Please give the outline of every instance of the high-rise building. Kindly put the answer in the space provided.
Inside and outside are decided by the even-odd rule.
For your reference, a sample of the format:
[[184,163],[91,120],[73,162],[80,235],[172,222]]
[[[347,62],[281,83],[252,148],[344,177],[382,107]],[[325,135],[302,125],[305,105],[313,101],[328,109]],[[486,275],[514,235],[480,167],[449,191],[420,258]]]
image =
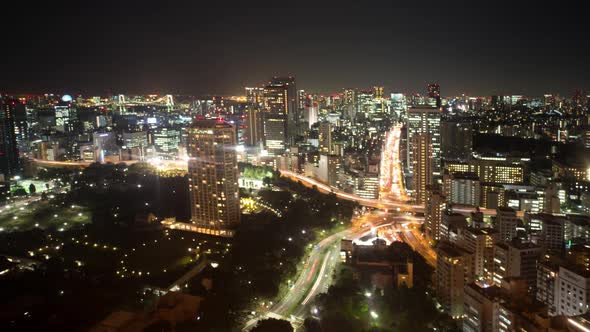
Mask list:
[[373,95],[373,91],[360,91],[355,94],[356,100],[356,114],[365,117],[369,114],[374,112]]
[[402,93],[392,93],[391,96],[391,111],[395,113],[398,118],[400,118],[406,115],[407,109],[406,96]]
[[15,132],[15,114],[18,101],[12,100],[0,99],[1,106],[0,111],[0,173],[4,175],[7,178],[19,172],[20,169],[19,154]]
[[510,241],[517,236],[517,229],[518,219],[515,210],[511,208],[505,207],[500,207],[495,211],[497,211],[496,215],[495,228],[499,231],[501,241]]
[[290,76],[286,77],[276,77],[276,76],[271,79],[270,85],[275,86],[283,86],[286,91],[286,98],[287,114],[290,114],[292,119],[298,119],[298,91],[296,88],[295,77]]
[[458,247],[452,245],[446,242],[440,242],[437,247],[437,264],[435,274],[435,285],[437,298],[445,311],[453,318],[460,318],[464,312],[464,287],[473,282],[472,259],[472,255],[466,251]]
[[432,83],[428,84],[428,96],[432,98],[440,97],[441,96],[440,92],[440,88],[439,84],[435,83]]
[[441,223],[443,215],[447,207],[445,198],[439,191],[433,190],[429,189],[425,194],[425,224],[426,232],[432,239],[439,240],[441,237]]
[[[471,172],[477,174],[480,179],[480,183],[495,184],[522,184],[524,181],[524,169],[523,160],[518,158],[494,157],[479,156],[470,159],[468,162],[445,162],[445,169],[450,172]],[[482,195],[484,194],[482,189]]]
[[520,331],[584,331],[584,329],[570,329],[565,327],[565,320],[547,318],[547,307],[533,300],[526,293],[526,284],[517,278],[506,281],[502,286],[488,286],[475,283],[465,286],[465,314],[462,320],[463,332],[497,332]]
[[13,109],[14,127],[14,132],[17,144],[18,151],[21,156],[23,152],[29,151],[29,141],[30,137],[29,124],[32,122],[30,118],[30,113],[28,113],[25,104],[19,100],[7,100],[7,101]]
[[480,287],[477,283],[472,283],[464,287],[464,299],[465,317],[463,320],[463,331],[468,332],[489,332],[493,331],[493,324],[496,319],[494,315],[494,308],[497,307],[498,296],[501,290],[500,288],[494,286],[490,287]]
[[356,90],[354,89],[344,89],[343,96],[345,105],[352,105],[356,103]]
[[285,151],[287,146],[287,120],[284,115],[268,113],[264,113],[264,139],[265,147],[269,155],[274,156],[278,156],[282,155]]
[[442,104],[441,103],[441,97],[440,88],[439,84],[435,83],[432,83],[428,84],[428,94],[429,98],[435,99],[435,104],[437,108],[440,108]]
[[471,227],[459,228],[459,245],[473,255],[473,268],[474,278],[489,284],[491,284],[492,280],[494,245],[498,240],[498,233],[492,229],[480,229]]
[[297,126],[299,122],[298,99],[294,77],[273,77],[270,83],[264,87],[264,106],[266,111],[264,115],[264,128],[265,146],[270,155],[279,155],[283,154],[287,146],[289,146],[294,134],[296,134]]
[[75,107],[69,103],[60,103],[60,105],[54,106],[55,116],[55,129],[60,132],[67,133],[71,133],[76,129],[77,117],[77,112]]
[[325,121],[320,123],[319,130],[319,151],[329,154],[333,153],[332,130],[332,123]]
[[264,101],[264,105],[268,112],[277,115],[283,115],[287,116],[290,110],[289,108],[287,88],[281,84],[270,84],[265,86],[263,91]]
[[264,86],[264,99],[265,107],[272,113],[276,115],[284,115],[289,123],[298,124],[299,120],[298,101],[298,91],[297,91],[294,77],[273,77],[268,85]]
[[380,101],[383,99],[384,93],[384,87],[382,86],[374,86],[373,89],[373,98]]
[[563,239],[566,241],[579,241],[583,243],[590,243],[590,216],[585,215],[571,214],[567,214],[565,220],[561,219],[563,226]]
[[537,264],[536,294],[536,299],[547,306],[549,315],[553,316],[557,314],[557,299],[558,295],[557,292],[560,286],[558,281],[559,269],[559,265],[551,261],[539,260]]
[[256,107],[254,108],[261,107],[264,103],[264,88],[256,87],[247,87],[245,88],[246,92],[246,99],[249,105]]
[[430,147],[432,163],[432,175],[435,177],[441,176],[441,149],[440,126],[440,122],[441,114],[439,109],[426,107],[408,108],[407,129],[407,151],[408,155],[407,159],[408,171],[411,175],[414,171],[413,167],[414,161],[414,145],[416,142],[413,138],[419,134],[428,134],[429,136],[426,142]]
[[524,182],[524,168],[521,162],[507,160],[507,158],[499,157],[481,157],[471,162],[478,166],[477,172],[480,176],[480,181],[487,183],[516,184],[520,184]]
[[98,162],[105,162],[105,158],[111,155],[119,152],[116,143],[116,138],[113,132],[94,132],[93,135],[94,160]]
[[590,271],[573,266],[560,266],[558,276],[557,301],[557,314],[559,315],[574,316],[583,314],[588,311],[590,303]]
[[538,214],[531,217],[531,220],[540,219],[541,229],[538,242],[546,251],[558,254],[563,252],[565,245],[565,241],[568,236],[566,236],[566,229],[567,221],[565,218],[558,216],[554,216],[550,214]]
[[308,124],[308,129],[311,129],[312,125],[318,122],[319,118],[318,117],[318,108],[319,108],[317,104],[313,104],[313,105],[306,106],[304,109],[304,119]]
[[246,116],[246,125],[247,127],[245,133],[245,144],[249,146],[256,146],[260,144],[263,140],[264,133],[263,126],[262,113],[257,107],[250,106],[245,110]]
[[159,158],[170,160],[177,159],[179,156],[180,132],[179,130],[162,127],[153,131],[152,136],[152,143],[155,149],[156,154]]
[[148,144],[147,137],[147,133],[144,131],[138,131],[136,132],[124,132],[122,133],[122,137],[123,145],[128,148],[141,148],[145,149],[146,148]]
[[445,171],[443,177],[443,191],[449,202],[448,203],[475,206],[479,206],[481,197],[479,177],[475,173],[463,172],[458,172],[450,173]]
[[196,121],[188,132],[188,149],[189,159],[188,166],[191,213],[192,223],[204,232],[215,235],[228,235],[233,234],[231,230],[239,224],[240,218],[240,208],[238,184],[238,174],[237,159],[235,147],[236,143],[236,133],[234,127],[227,123],[214,120]]
[[297,91],[298,97],[297,99],[298,103],[298,110],[303,110],[309,103],[305,90],[299,90]]
[[379,196],[379,179],[379,174],[372,172],[360,172],[353,171],[349,172],[342,172],[342,179],[339,183],[350,192],[362,198],[369,199],[377,199]]
[[122,137],[123,146],[122,149],[125,149],[130,155],[131,160],[142,160],[145,156],[146,150],[148,146],[147,132],[143,131],[139,131],[135,132],[123,132]]
[[518,277],[526,282],[528,290],[533,292],[536,287],[537,269],[537,263],[541,254],[541,247],[529,242],[512,241],[510,242],[499,242],[494,245],[493,263],[493,275],[492,280],[494,284],[501,286],[503,278],[512,277]]
[[433,146],[431,142],[431,135],[427,133],[418,133],[412,137],[413,143],[412,142],[413,153],[413,179],[414,199],[417,204],[423,204],[426,202],[427,194],[427,188],[433,184],[433,175],[435,162],[433,156]]
[[458,160],[465,161],[469,159],[472,153],[473,131],[472,125],[468,123],[456,121],[443,121],[441,124],[441,157],[445,160]]
[[337,182],[338,174],[340,167],[340,158],[334,155],[320,154],[320,157],[318,165],[318,176],[319,180],[333,187],[337,186]]
[[350,120],[354,123],[356,118],[356,114],[358,110],[356,105],[357,101],[357,95],[356,97],[357,91],[354,89],[345,89],[343,92],[343,98],[344,114],[345,118],[346,118]]

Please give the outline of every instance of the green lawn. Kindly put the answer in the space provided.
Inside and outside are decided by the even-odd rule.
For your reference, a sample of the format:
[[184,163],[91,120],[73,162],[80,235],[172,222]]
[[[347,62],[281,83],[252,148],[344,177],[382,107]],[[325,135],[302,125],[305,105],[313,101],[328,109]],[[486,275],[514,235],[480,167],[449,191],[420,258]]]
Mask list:
[[12,203],[9,208],[3,206],[0,210],[0,228],[4,231],[21,231],[36,228],[46,229],[52,227],[58,230],[66,230],[77,225],[90,222],[90,214],[85,208],[77,206],[61,207],[55,206],[46,201],[37,201],[25,205],[21,205]]

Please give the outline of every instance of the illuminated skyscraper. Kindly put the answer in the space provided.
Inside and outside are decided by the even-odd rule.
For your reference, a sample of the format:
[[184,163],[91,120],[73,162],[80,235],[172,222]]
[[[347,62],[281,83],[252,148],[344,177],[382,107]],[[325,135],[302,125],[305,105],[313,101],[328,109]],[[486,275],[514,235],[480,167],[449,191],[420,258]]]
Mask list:
[[305,90],[299,90],[297,91],[298,95],[298,106],[297,106],[299,111],[303,110],[306,106],[307,105],[309,100],[308,99]]
[[432,156],[433,152],[431,141],[431,135],[426,133],[419,133],[413,136],[413,141],[412,148],[414,149],[413,154],[414,159],[413,162],[413,180],[414,196],[416,204],[425,204],[428,194],[427,189],[433,182],[433,169],[434,161]]
[[54,106],[55,116],[55,129],[60,132],[67,133],[71,133],[76,129],[77,117],[77,112],[75,107],[71,103],[67,102],[62,102],[58,105]]
[[294,125],[289,126],[289,123],[294,123],[297,118],[296,109],[297,109],[295,81],[293,77],[285,78],[279,78],[275,77],[268,85],[264,87],[264,105],[265,109],[264,120],[264,130],[265,146],[270,155],[279,155],[283,154],[288,143],[289,138],[288,133],[288,128]]
[[0,173],[7,177],[11,176],[18,172],[20,168],[18,147],[15,132],[15,112],[18,101],[0,99]]
[[265,86],[263,92],[263,96],[264,106],[269,113],[277,115],[288,115],[290,110],[288,106],[288,88],[281,84],[270,84]]
[[384,89],[383,86],[374,86],[373,89],[373,98],[377,100],[382,100],[383,98]]
[[312,125],[318,122],[318,109],[319,109],[318,105],[314,103],[313,105],[306,106],[304,109],[304,119],[308,124],[308,129],[311,129]]
[[345,89],[343,93],[344,103],[346,105],[354,105],[356,102],[356,90],[354,89]]
[[355,94],[356,100],[356,114],[363,113],[365,117],[369,114],[374,112],[374,106],[373,91],[360,91]]
[[188,131],[188,150],[189,158],[188,167],[191,213],[193,224],[207,233],[215,235],[227,235],[240,223],[240,212],[237,159],[235,150],[236,142],[236,133],[234,127],[228,123],[211,120],[197,121]]
[[278,115],[270,113],[266,113],[264,116],[264,145],[267,150],[269,155],[274,156],[278,156],[282,155],[285,151],[287,146],[287,137],[286,133],[287,129],[287,121],[284,115]]
[[264,88],[256,87],[247,87],[245,88],[246,92],[246,96],[247,100],[248,103],[257,107],[261,107],[263,104],[264,92]]
[[432,174],[435,178],[441,176],[441,148],[440,125],[440,121],[441,115],[439,109],[427,107],[408,108],[407,129],[407,142],[408,146],[407,151],[408,155],[407,160],[408,172],[413,175],[414,151],[413,145],[415,141],[414,136],[421,133],[429,134],[429,139],[428,141],[431,146],[431,158],[433,163],[432,168]]
[[145,151],[148,145],[147,132],[143,131],[136,132],[122,132],[123,149],[129,154],[128,158],[135,160],[142,160],[145,156]]
[[157,128],[152,134],[152,143],[155,149],[157,156],[163,159],[170,160],[176,159],[179,154],[180,134],[179,130],[162,127],[163,128]]
[[286,77],[273,77],[270,83],[270,86],[282,86],[285,91],[285,97],[286,109],[285,114],[287,114],[289,121],[297,124],[299,121],[299,110],[298,93],[295,82],[295,78],[291,76]]
[[407,108],[406,97],[404,94],[400,93],[392,93],[391,96],[391,111],[393,112],[399,117],[405,116]]

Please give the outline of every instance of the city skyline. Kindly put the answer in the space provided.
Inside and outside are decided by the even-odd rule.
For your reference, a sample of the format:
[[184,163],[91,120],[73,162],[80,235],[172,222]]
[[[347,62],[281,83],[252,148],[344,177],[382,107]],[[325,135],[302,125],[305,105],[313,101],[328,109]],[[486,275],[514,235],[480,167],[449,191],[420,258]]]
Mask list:
[[237,5],[146,1],[134,3],[105,1],[85,3],[67,1],[33,4],[5,3],[0,28],[7,38],[0,53],[0,190],[0,282],[2,287],[0,331],[151,331],[340,332],[345,331],[590,332],[590,82],[585,12],[574,6],[492,2],[483,5],[427,1],[405,6],[378,1],[321,5],[298,2],[271,6],[258,2]]
[[15,21],[28,23],[16,25],[7,20],[1,23],[4,31],[22,33],[21,39],[0,56],[6,68],[0,79],[0,90],[9,93],[43,92],[97,94],[120,92],[229,95],[242,93],[243,87],[264,85],[268,76],[297,76],[299,88],[320,93],[338,91],[343,88],[382,85],[394,92],[422,92],[427,83],[438,82],[443,96],[466,94],[473,95],[517,94],[536,95],[553,92],[569,97],[576,90],[589,90],[588,79],[580,74],[589,71],[581,12],[564,8],[554,8],[550,11],[531,5],[511,5],[510,10],[498,12],[491,7],[469,7],[434,4],[428,6],[395,8],[379,3],[369,6],[345,6],[318,8],[213,8],[194,5],[161,6],[147,3],[143,6],[96,4],[79,5],[64,3],[24,8],[9,3],[7,11],[14,13]]

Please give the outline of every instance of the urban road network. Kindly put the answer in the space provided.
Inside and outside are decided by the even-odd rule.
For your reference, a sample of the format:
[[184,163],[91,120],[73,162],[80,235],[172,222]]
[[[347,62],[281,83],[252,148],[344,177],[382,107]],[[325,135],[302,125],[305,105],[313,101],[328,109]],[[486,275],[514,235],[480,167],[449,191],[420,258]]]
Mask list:
[[[423,223],[423,217],[415,217],[414,214],[424,212],[424,206],[410,203],[404,189],[403,176],[399,154],[401,126],[395,126],[386,136],[382,157],[383,163],[381,167],[380,199],[363,198],[331,187],[319,181],[291,171],[280,169],[281,175],[310,187],[315,187],[321,192],[334,194],[341,199],[357,202],[359,205],[383,210],[379,213],[367,213],[355,216],[351,228],[329,236],[314,245],[313,251],[306,259],[298,277],[292,285],[286,295],[267,312],[261,313],[247,322],[243,330],[249,330],[255,326],[258,320],[267,317],[287,319],[296,325],[300,325],[307,314],[313,314],[312,302],[317,295],[326,291],[332,282],[332,277],[340,259],[340,240],[346,238],[356,240],[378,229],[388,229],[379,234],[390,242],[396,240],[404,241],[421,254],[430,265],[436,265],[436,255],[428,241],[419,230],[419,225]],[[71,166],[86,167],[92,163],[82,162],[67,162],[39,160],[33,159],[37,164],[45,166]],[[186,168],[186,161],[159,161],[150,161],[154,166],[162,168]],[[136,161],[124,162],[130,165]],[[471,212],[467,209],[459,212]]]
[[300,174],[286,170],[280,170],[282,175],[309,187],[315,187],[321,192],[334,194],[341,199],[357,202],[361,205],[384,210],[379,213],[367,213],[356,216],[351,228],[328,237],[316,244],[313,251],[306,260],[298,278],[284,298],[272,307],[270,311],[252,319],[246,323],[244,330],[248,330],[255,326],[258,320],[265,317],[288,319],[296,325],[300,324],[303,317],[314,312],[312,305],[315,296],[327,290],[331,283],[334,272],[340,259],[340,240],[346,238],[355,240],[373,232],[377,232],[388,241],[401,240],[407,243],[422,255],[430,265],[434,266],[436,262],[436,255],[426,238],[422,235],[417,226],[423,223],[423,218],[416,217],[408,213],[424,212],[423,206],[408,203],[403,183],[403,176],[399,154],[399,150],[401,127],[396,125],[386,136],[382,156],[382,164],[380,184],[380,199],[368,199],[333,188],[325,184]]

